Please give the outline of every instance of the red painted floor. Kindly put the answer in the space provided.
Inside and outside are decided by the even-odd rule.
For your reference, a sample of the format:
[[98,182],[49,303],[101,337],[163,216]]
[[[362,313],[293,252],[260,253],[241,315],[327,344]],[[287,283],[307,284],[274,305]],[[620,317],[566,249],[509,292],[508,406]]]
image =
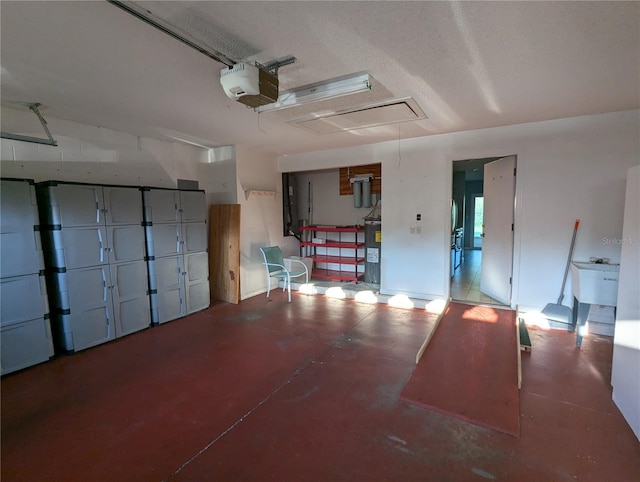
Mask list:
[[577,350],[571,334],[530,330],[534,350],[523,359],[524,384],[520,394],[520,439],[409,404],[398,397],[415,367],[415,354],[436,320],[433,314],[293,293],[293,303],[286,303],[286,294],[277,291],[269,302],[264,295],[233,305],[219,303],[206,311],[10,375],[2,379],[1,471],[2,481],[374,481],[432,481],[500,480],[519,481],[640,481],[640,445],[610,399],[611,338],[589,336]]
[[[428,346],[401,394],[401,398],[409,402],[489,428],[518,437],[520,420],[517,359],[516,311],[450,302]],[[457,383],[451,382],[453,377]]]

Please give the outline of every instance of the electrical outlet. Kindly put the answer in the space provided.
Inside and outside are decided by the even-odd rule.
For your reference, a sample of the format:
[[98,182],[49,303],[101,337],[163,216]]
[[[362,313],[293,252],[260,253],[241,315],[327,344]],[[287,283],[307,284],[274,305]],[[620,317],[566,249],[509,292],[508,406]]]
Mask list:
[[418,234],[422,234],[422,229],[420,225],[419,225],[417,226],[416,227],[416,233]]
[[415,234],[416,230],[415,226],[410,226],[409,231],[410,234]]

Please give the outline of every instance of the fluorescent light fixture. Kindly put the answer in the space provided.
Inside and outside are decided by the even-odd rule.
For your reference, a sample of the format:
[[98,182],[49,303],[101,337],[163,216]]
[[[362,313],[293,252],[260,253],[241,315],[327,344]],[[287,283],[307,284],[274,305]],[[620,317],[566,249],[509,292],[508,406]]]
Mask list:
[[366,91],[371,90],[371,80],[369,74],[357,74],[351,76],[343,77],[286,91],[280,92],[277,102],[257,107],[254,109],[257,113],[276,110],[302,105],[313,102],[330,99]]

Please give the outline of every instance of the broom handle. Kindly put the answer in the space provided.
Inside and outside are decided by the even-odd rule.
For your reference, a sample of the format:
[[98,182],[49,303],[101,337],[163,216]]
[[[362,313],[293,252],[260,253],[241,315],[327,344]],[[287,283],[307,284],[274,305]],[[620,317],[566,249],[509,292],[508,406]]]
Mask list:
[[561,306],[564,295],[564,291],[571,260],[574,246],[577,232],[580,220],[576,219],[574,226],[573,234],[570,247],[569,254],[567,261],[563,280],[559,298],[557,304]]

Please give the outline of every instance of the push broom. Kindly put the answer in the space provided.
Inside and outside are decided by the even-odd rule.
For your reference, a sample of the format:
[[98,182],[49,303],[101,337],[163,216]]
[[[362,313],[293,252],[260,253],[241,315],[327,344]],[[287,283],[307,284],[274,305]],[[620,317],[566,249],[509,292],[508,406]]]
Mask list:
[[576,218],[568,257],[564,274],[562,285],[557,303],[548,303],[541,312],[548,320],[568,324],[572,324],[572,309],[561,304],[564,296],[564,291],[571,260],[578,228],[580,220]]

